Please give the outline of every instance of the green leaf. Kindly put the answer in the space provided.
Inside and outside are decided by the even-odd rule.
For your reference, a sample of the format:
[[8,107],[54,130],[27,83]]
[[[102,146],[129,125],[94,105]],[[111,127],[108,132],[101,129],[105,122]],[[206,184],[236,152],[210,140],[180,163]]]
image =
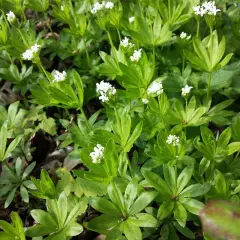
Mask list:
[[137,195],[137,191],[138,187],[137,180],[133,180],[127,185],[124,196],[124,200],[126,205],[127,210],[129,210],[129,209],[132,205]]
[[134,220],[130,219],[128,219],[128,220],[124,222],[123,227],[123,231],[125,235],[128,240],[138,240],[142,239],[142,236],[140,228],[136,225],[134,224]]
[[24,171],[22,175],[22,180],[24,180],[32,171],[36,165],[36,162],[32,162],[31,164],[27,166],[27,167]]
[[181,234],[190,239],[195,239],[195,235],[194,234],[190,229],[185,226],[184,228],[180,226],[177,222],[173,222],[174,227],[178,230]]
[[193,172],[193,165],[190,165],[186,167],[181,173],[178,177],[177,182],[177,194],[180,194],[182,190],[183,190],[190,180],[192,176]]
[[214,173],[215,187],[216,188],[218,193],[222,193],[221,194],[223,198],[227,197],[227,193],[228,189],[227,184],[225,178],[221,172],[219,170],[215,169]]
[[143,124],[142,120],[140,123],[138,123],[129,139],[128,140],[126,146],[124,147],[124,151],[127,152],[129,152],[131,149],[134,143],[141,134],[143,125]]
[[232,154],[240,149],[240,142],[232,142],[234,143],[230,143],[226,148],[227,155],[232,155]]
[[9,204],[10,205],[14,198],[16,191],[18,187],[16,187],[9,193],[4,205],[4,208],[8,208]]
[[157,219],[154,218],[151,214],[145,213],[138,213],[133,216],[135,217],[130,217],[131,220],[133,220],[134,224],[138,226],[139,227],[156,227],[158,226],[158,222]]
[[133,215],[140,212],[141,211],[152,201],[153,201],[158,194],[158,193],[154,191],[144,192],[139,196],[131,207],[128,214]]
[[106,199],[105,198],[95,197],[91,197],[89,201],[89,204],[95,209],[100,212],[110,216],[116,216],[120,217],[121,216],[121,212],[116,206]]
[[66,236],[76,236],[80,234],[83,230],[82,224],[81,226],[79,223],[72,223],[68,228],[67,233],[66,231]]
[[111,228],[117,225],[120,221],[120,217],[116,217],[107,215],[102,215],[100,216],[95,218],[88,223],[88,228],[94,230],[94,231],[103,232],[103,231]]
[[59,209],[61,209],[58,219],[58,221],[60,224],[60,226],[64,226],[64,222],[65,223],[68,211],[68,202],[67,197],[65,193],[66,192],[62,192],[59,197],[57,203]]
[[26,229],[25,234],[26,236],[31,237],[35,237],[44,236],[56,231],[56,227],[54,230],[50,225],[50,227],[43,225],[45,226],[38,224],[36,225],[35,225]]
[[18,135],[10,144],[7,149],[5,153],[4,159],[5,158],[9,157],[11,152],[15,149],[23,137],[22,135]]
[[187,212],[183,205],[179,202],[176,202],[176,204],[174,210],[174,216],[176,220],[179,224],[180,226],[185,227],[186,222],[187,218]]
[[221,134],[218,140],[217,144],[217,148],[220,150],[224,150],[227,146],[231,138],[231,128],[226,128]]
[[201,202],[197,200],[190,198],[181,198],[181,200],[180,200],[184,207],[190,212],[196,215],[199,215],[200,211],[204,208],[205,205]]
[[[55,231],[58,226],[56,222],[52,216],[47,212],[39,209],[36,209],[31,211],[31,215],[35,221],[43,226],[48,227],[46,228],[51,228],[53,232]],[[41,234],[40,236],[42,236]]]
[[20,238],[20,240],[25,240],[24,228],[23,225],[22,221],[17,212],[12,212],[10,215],[11,218],[13,223],[14,224],[16,229],[18,233],[18,235]]
[[18,235],[18,234],[15,228],[10,224],[5,221],[1,220],[0,221],[0,228],[2,228],[4,232],[8,234],[10,236],[14,238],[14,237]]
[[6,123],[2,125],[0,133],[0,160],[3,161],[4,159],[6,147],[7,141],[7,125]]
[[84,92],[82,80],[80,76],[79,75],[76,70],[73,70],[72,73],[74,83],[77,89],[79,101],[79,108],[83,108],[82,107],[84,100]]
[[175,205],[174,201],[166,201],[164,202],[160,205],[160,206],[158,210],[157,216],[159,220],[162,220],[168,217],[173,211]]
[[53,136],[56,134],[56,126],[55,119],[51,118],[44,117],[40,124],[40,128],[49,134]]
[[29,202],[29,195],[27,190],[22,184],[20,187],[20,194],[23,201],[27,203]]
[[182,191],[179,196],[186,197],[196,197],[206,194],[211,188],[211,184],[209,183],[204,183],[203,185],[199,184],[197,184],[191,185]]
[[172,193],[172,192],[165,181],[159,176],[156,174],[152,172],[150,172],[144,171],[143,174],[146,179],[149,183],[150,184],[158,191],[166,195],[171,195]]
[[15,165],[16,174],[19,179],[20,179],[21,175],[22,165],[22,160],[19,158],[17,158]]

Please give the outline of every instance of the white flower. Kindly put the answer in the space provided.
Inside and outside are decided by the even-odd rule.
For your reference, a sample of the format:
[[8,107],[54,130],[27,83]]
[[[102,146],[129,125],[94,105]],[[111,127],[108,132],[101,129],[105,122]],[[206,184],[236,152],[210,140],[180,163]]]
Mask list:
[[163,87],[161,82],[153,82],[147,90],[148,95],[154,94],[159,95],[163,93]]
[[149,102],[149,100],[145,98],[142,98],[142,102],[145,104],[148,104]]
[[15,14],[11,11],[10,11],[5,15],[7,16],[7,20],[11,23],[14,22],[14,21],[16,18]]
[[170,134],[167,139],[166,141],[168,144],[172,144],[174,146],[178,146],[179,145],[179,141],[180,141],[179,137],[175,136],[177,135],[172,135]]
[[210,2],[205,2],[201,5],[200,5],[193,7],[193,10],[195,15],[199,15],[202,16],[206,14],[211,15],[216,15],[217,13],[218,12],[222,10],[216,8],[215,1],[208,1]]
[[116,94],[116,90],[111,84],[107,82],[101,81],[101,82],[96,84],[96,89],[97,93],[101,94],[100,95],[99,99],[103,102],[105,102],[109,101],[109,97],[110,97]]
[[54,79],[53,82],[60,82],[65,80],[67,76],[67,74],[64,70],[62,73],[56,70],[54,70],[52,74]]
[[33,52],[31,51],[33,50],[28,50],[30,49],[26,50],[22,55],[22,58],[25,60],[32,60],[34,56]]
[[191,37],[191,35],[187,36],[187,33],[183,32],[180,34],[180,38],[183,39],[189,40]]
[[104,156],[104,148],[101,144],[97,144],[95,148],[94,146],[94,151],[90,153],[90,157],[92,158],[92,162],[96,164],[102,163],[100,162],[103,160]]
[[115,5],[111,2],[107,2],[105,5],[105,8],[108,9],[112,9],[114,6]]
[[22,58],[25,60],[32,60],[37,52],[40,50],[41,46],[37,44],[34,45],[29,49],[25,51],[22,55]]
[[125,37],[122,41],[121,39],[120,45],[124,47],[124,48],[128,47],[132,47],[135,45],[133,43],[129,42],[129,38]]
[[104,0],[101,5],[99,2],[97,2],[94,4],[92,10],[91,8],[91,13],[94,14],[95,14],[99,11],[102,10],[105,4]]
[[62,4],[60,8],[62,12],[63,11],[64,11],[65,6],[63,5]]
[[134,62],[138,62],[140,60],[142,53],[141,54],[142,49],[138,49],[140,50],[134,50],[134,52],[132,56],[130,56],[130,60]]
[[36,53],[40,50],[41,46],[37,44],[35,44],[31,47],[31,51],[34,53]]
[[193,87],[191,86],[185,85],[183,89],[182,87],[182,96],[185,96],[190,93],[190,92]]
[[134,15],[133,17],[132,15],[129,19],[129,23],[133,23],[135,19]]
[[183,39],[187,37],[187,34],[184,32],[183,31],[180,35],[180,38]]

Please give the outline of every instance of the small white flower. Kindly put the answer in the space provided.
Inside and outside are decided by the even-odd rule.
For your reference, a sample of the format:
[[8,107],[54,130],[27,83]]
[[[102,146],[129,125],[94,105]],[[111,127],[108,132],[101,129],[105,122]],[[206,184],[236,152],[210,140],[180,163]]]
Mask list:
[[190,93],[190,92],[193,87],[191,86],[185,85],[182,89],[182,96],[185,96]]
[[130,56],[130,60],[134,62],[138,62],[140,60],[142,53],[141,54],[142,49],[138,49],[140,50],[134,50],[134,52],[132,56]]
[[102,163],[100,162],[103,160],[104,156],[104,148],[101,144],[97,144],[95,148],[94,146],[94,151],[90,153],[90,157],[92,158],[92,162],[96,164]]
[[187,36],[188,35],[184,32],[183,31],[180,35],[181,40],[182,39],[185,39]]
[[142,98],[142,102],[145,104],[148,104],[149,102],[149,100],[145,98]]
[[191,37],[191,35],[188,36],[187,33],[183,32],[180,34],[180,38],[183,39],[189,40]]
[[121,39],[120,45],[122,45],[124,47],[128,47],[129,43],[129,38],[125,37],[122,41]]
[[40,50],[41,46],[37,44],[35,44],[31,47],[31,51],[34,53],[36,53]]
[[148,95],[159,95],[163,93],[163,87],[161,82],[153,82],[147,90]]
[[133,23],[135,19],[134,15],[133,17],[132,15],[129,19],[129,23]]
[[96,84],[96,92],[100,94],[99,98],[102,102],[106,102],[109,101],[109,97],[110,97],[116,94],[116,90],[111,84],[107,82],[101,81],[101,82]]
[[205,2],[201,5],[200,5],[193,7],[194,14],[197,15],[204,16],[205,14],[212,15],[216,15],[217,13],[218,12],[222,10],[218,9],[217,8],[215,4],[215,1],[208,1],[210,2]]
[[167,139],[166,141],[168,144],[172,144],[174,146],[178,146],[179,144],[180,138],[175,135],[172,135],[170,134]]
[[114,6],[115,5],[111,2],[107,2],[105,5],[105,8],[108,9],[112,9]]
[[31,48],[27,50],[22,54],[22,58],[25,60],[32,60],[37,52],[40,50],[41,46],[37,44],[34,44]]
[[62,73],[56,70],[54,70],[52,74],[54,79],[53,82],[60,82],[65,80],[67,76],[67,74],[64,70]]
[[99,2],[97,2],[94,4],[92,10],[91,8],[91,13],[94,14],[95,14],[99,11],[102,10],[105,4],[104,0],[101,5]]
[[62,12],[63,11],[64,11],[65,6],[63,5],[62,4],[60,8]]
[[133,47],[135,45],[133,43],[129,42],[129,38],[125,37],[122,41],[121,39],[120,45],[124,47],[125,48],[129,47]]
[[31,51],[33,50],[28,50],[30,49],[26,50],[22,55],[22,58],[25,60],[32,60],[34,56],[33,52]]
[[5,15],[7,16],[7,20],[11,23],[15,21],[16,17],[14,13],[11,11],[10,11]]

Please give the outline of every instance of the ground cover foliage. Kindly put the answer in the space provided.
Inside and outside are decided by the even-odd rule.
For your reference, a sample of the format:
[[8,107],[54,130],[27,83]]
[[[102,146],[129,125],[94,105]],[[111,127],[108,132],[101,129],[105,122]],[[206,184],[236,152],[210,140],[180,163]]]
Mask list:
[[0,239],[40,240],[97,239],[115,240],[168,239],[240,239],[240,209],[239,205],[240,179],[240,117],[239,113],[240,73],[240,5],[237,1],[223,0],[204,2],[197,0],[116,0],[99,2],[92,0],[0,0],[1,15],[0,20],[0,158],[1,164],[0,187]]

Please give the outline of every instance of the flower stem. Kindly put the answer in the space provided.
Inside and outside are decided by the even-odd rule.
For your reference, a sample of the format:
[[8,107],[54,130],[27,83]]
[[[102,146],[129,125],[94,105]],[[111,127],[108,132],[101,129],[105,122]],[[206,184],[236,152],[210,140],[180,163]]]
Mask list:
[[113,42],[110,34],[108,30],[107,33],[111,47],[114,48]]
[[88,120],[84,111],[82,107],[81,106],[80,110],[86,123],[87,127],[90,132],[91,128],[89,124]]
[[46,71],[41,62],[42,61],[39,61],[36,63],[38,67],[44,74],[51,84],[51,82],[52,82],[50,78],[49,80],[49,77]]
[[197,39],[199,37],[200,27],[200,20],[198,18],[197,23]]
[[117,29],[117,32],[120,43],[121,41],[121,35],[119,29]]
[[207,97],[207,103],[209,101],[211,92],[211,85],[212,73],[210,73],[212,72],[208,73],[208,84]]

